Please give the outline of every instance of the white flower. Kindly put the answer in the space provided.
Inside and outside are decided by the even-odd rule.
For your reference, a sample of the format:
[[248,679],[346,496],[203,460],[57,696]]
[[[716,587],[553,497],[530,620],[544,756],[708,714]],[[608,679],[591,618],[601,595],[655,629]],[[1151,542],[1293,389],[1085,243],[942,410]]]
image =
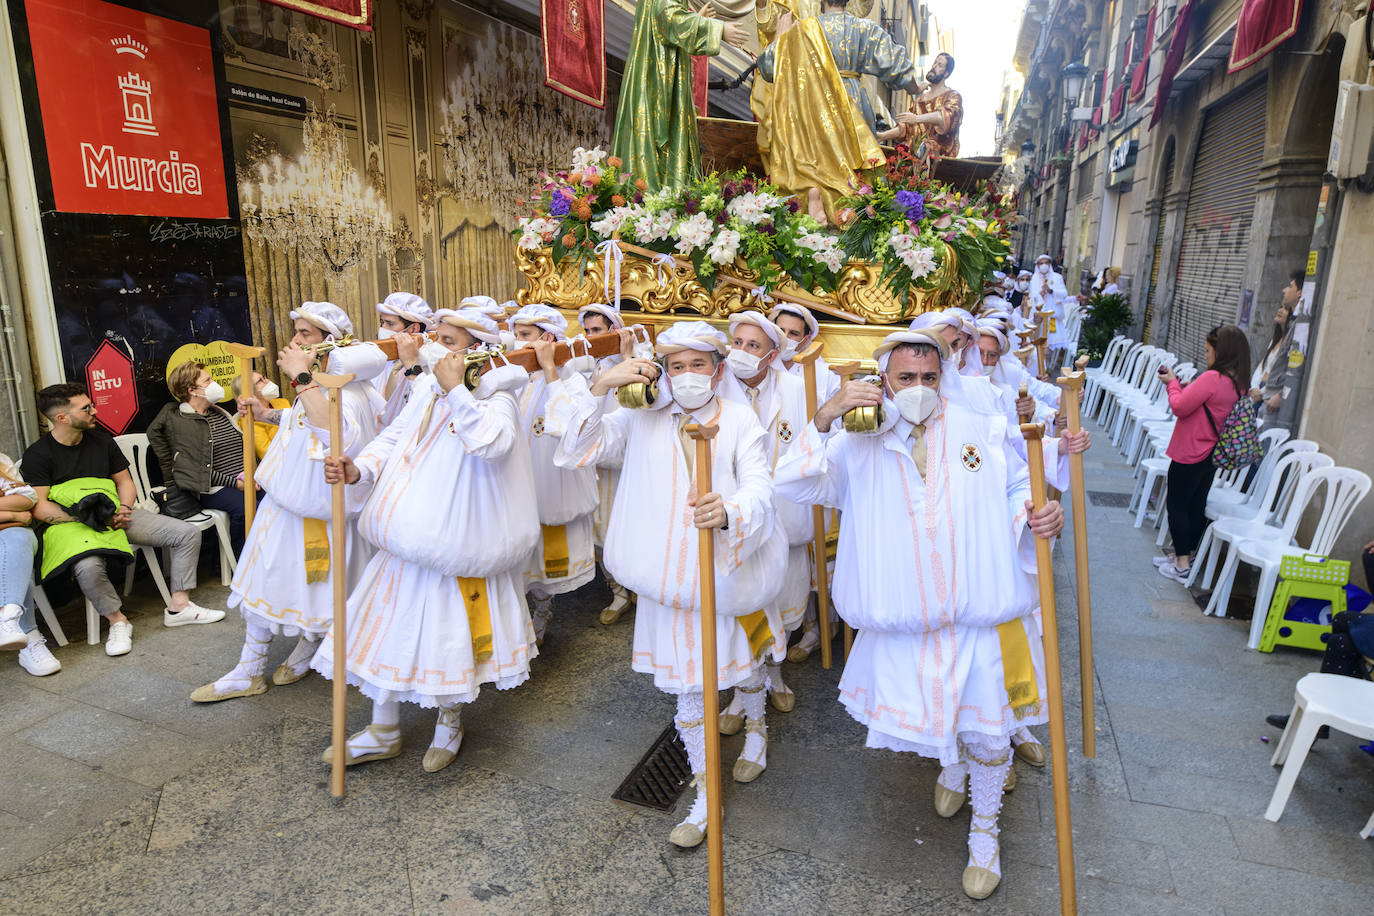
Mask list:
[[614,208],[604,213],[601,217],[590,224],[591,231],[602,238],[609,238],[619,231],[626,223],[636,221],[640,214],[637,207],[631,206]]
[[713,263],[722,266],[732,263],[737,255],[741,239],[740,234],[734,230],[722,229],[716,236],[708,251],[708,256]]
[[589,150],[579,147],[574,150],[572,160],[572,171],[584,171],[590,167],[597,166],[608,157],[608,153],[602,150],[599,146]]
[[519,220],[519,225],[523,232],[518,242],[520,247],[529,250],[537,249],[551,242],[554,235],[560,227],[560,221],[548,218],[525,218]]
[[919,279],[931,273],[936,267],[933,248],[927,247],[923,248],[910,248],[898,255],[905,266],[910,270],[914,279]]
[[676,234],[679,240],[675,248],[680,254],[687,255],[696,249],[705,246],[710,239],[712,231],[712,221],[706,214],[698,213],[681,222],[677,227]]
[[727,206],[727,212],[746,226],[754,226],[761,223],[770,216],[770,211],[784,203],[785,199],[764,193],[747,193],[734,198]]
[[636,219],[634,225],[634,233],[639,242],[648,243],[663,240],[668,238],[678,218],[675,211],[669,210],[658,214],[642,213]]
[[910,252],[914,246],[915,238],[911,234],[904,232],[899,228],[894,227],[891,231],[889,238],[889,244],[894,254],[900,257]]

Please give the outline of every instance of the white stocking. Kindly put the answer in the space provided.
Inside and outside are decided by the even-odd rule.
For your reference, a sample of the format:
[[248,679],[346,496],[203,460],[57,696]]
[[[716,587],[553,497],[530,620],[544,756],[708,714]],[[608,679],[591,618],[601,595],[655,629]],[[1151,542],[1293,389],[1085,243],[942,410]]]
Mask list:
[[454,705],[440,708],[436,723],[435,732],[431,747],[450,751],[456,753],[463,737],[463,731],[461,721],[461,704]]
[[692,783],[696,790],[696,795],[684,823],[694,823],[705,829],[708,811],[706,793],[702,784],[706,769],[706,749],[704,697],[703,692],[690,692],[678,695],[678,706],[675,723],[679,735],[683,741],[694,777]]
[[350,737],[347,742],[349,756],[354,757],[381,752],[399,739],[399,701],[380,702],[374,701],[372,721],[370,726]]
[[308,670],[314,654],[321,640],[317,637],[313,639],[308,634],[302,634],[298,642],[284,663],[287,668],[296,676],[302,675]]
[[1029,729],[1023,726],[1014,731],[1011,736],[1011,741],[1014,746],[1024,744],[1038,745],[1040,743],[1030,731]]
[[969,839],[969,866],[985,868],[1000,876],[999,829],[997,820],[1002,804],[1007,773],[1011,766],[1011,751],[1008,739],[1001,739],[1000,745],[994,743],[997,739],[981,738],[963,744],[962,753],[968,764],[972,815]]
[[725,710],[725,714],[740,716],[744,716],[744,705],[743,696],[740,691],[737,689],[732,691],[731,700]]
[[767,746],[765,716],[765,674],[761,671],[757,671],[736,688],[736,696],[741,697],[746,726],[746,740],[740,757],[766,766],[766,752]]
[[969,767],[966,761],[961,759],[958,763],[953,764],[942,769],[937,781],[941,786],[955,793],[962,794],[966,793],[966,783],[969,773]]
[[789,695],[793,693],[789,687],[783,682],[781,664],[776,664],[769,661],[766,665],[766,679],[767,689],[769,693],[785,694]]
[[217,695],[249,688],[251,678],[262,676],[266,671],[268,649],[272,636],[271,629],[246,620],[246,631],[245,640],[239,661],[235,668],[214,682],[214,690]]

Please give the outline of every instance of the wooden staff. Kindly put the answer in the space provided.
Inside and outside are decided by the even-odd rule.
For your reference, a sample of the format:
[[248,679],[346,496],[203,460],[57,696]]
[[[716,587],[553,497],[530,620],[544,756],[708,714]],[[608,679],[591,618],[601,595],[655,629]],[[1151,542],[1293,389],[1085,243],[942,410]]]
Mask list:
[[[706,792],[708,812],[707,832],[710,912],[714,916],[722,916],[724,911],[723,874],[723,804],[720,796],[721,772],[718,696],[718,684],[714,541],[715,528],[700,528],[699,533],[699,572],[701,599],[701,627],[703,670],[703,689],[706,753]],[[717,424],[693,424],[686,425],[686,432],[695,442],[696,493],[699,498],[712,491],[711,441],[719,433]]]
[[[829,669],[832,663],[831,630],[826,540],[827,536],[823,506],[815,504],[812,508],[813,520],[813,548],[815,560],[818,614],[821,637],[822,668]],[[806,413],[808,418],[814,418],[818,408],[818,398],[815,363],[823,349],[823,341],[816,340],[806,352],[793,357],[793,362],[802,365],[805,385]]]
[[[345,785],[346,714],[347,685],[346,680],[346,610],[345,537],[346,531],[345,484],[341,481],[332,485],[330,569],[333,592],[333,651],[331,796],[343,797]],[[334,375],[314,373],[314,381],[329,393],[329,457],[341,459],[343,434],[341,389],[355,378],[354,374]]]
[[[1078,614],[1083,730],[1083,751],[1086,758],[1095,758],[1095,721],[1091,607],[1084,470],[1082,454],[1076,453],[1070,456],[1071,484]],[[1078,360],[1075,373],[1062,370],[1058,383],[1063,393],[1061,408],[1066,407],[1068,420],[1067,432],[1075,434],[1081,432],[1080,398],[1086,377],[1083,369],[1088,359],[1085,355]]]
[[[853,361],[837,365],[831,366],[831,370],[839,376],[842,384],[846,384],[864,368],[862,362]],[[846,622],[843,631],[843,642],[844,658],[846,663],[852,647],[854,635],[853,627]]]
[[[255,423],[253,414],[250,410],[244,417],[243,431],[244,505],[244,529],[245,535],[252,525],[256,508],[256,491],[255,478],[256,466]],[[239,360],[240,374],[240,390],[242,398],[257,397],[252,380],[252,361],[264,354],[263,348],[228,341],[223,346],[224,351]]]
[[1038,359],[1037,374],[1040,379],[1048,379],[1048,369],[1046,364],[1047,354],[1048,321],[1054,314],[1053,309],[1041,309],[1036,311],[1037,319],[1037,335],[1034,341]]
[[[1067,767],[1067,756],[1053,571],[1049,541],[1035,537],[1038,585],[1042,624],[1051,747],[1051,764],[1062,915],[1076,914],[1076,886]],[[1042,438],[1045,427],[1040,423],[1023,423],[1020,428],[1026,443],[1029,465],[1033,509],[1038,512],[1046,503]]]

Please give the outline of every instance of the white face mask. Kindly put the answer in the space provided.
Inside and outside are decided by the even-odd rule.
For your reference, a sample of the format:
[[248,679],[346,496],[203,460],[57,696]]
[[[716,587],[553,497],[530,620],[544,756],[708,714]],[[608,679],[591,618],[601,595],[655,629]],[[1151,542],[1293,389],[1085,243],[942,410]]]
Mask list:
[[713,396],[712,376],[688,371],[670,378],[673,399],[686,410],[696,410],[709,402]]
[[738,349],[731,349],[728,354],[726,360],[728,367],[738,378],[743,379],[753,378],[761,372],[761,359],[757,357]]
[[1029,289],[1029,281],[1019,281],[1016,285],[1018,290],[1024,292]]
[[780,350],[780,355],[783,361],[790,361],[797,351],[799,346],[799,342],[789,337],[784,339],[783,345]]
[[530,341],[523,340],[512,338],[512,342],[509,348],[516,350],[523,349],[530,345]]
[[1037,267],[1038,272],[1043,275],[1048,275],[1051,270],[1051,265],[1047,262],[1041,262]]
[[281,394],[281,390],[277,384],[273,382],[266,382],[261,387],[260,391],[261,397],[270,401],[279,398]]
[[897,392],[892,398],[903,418],[914,424],[921,424],[934,411],[939,401],[939,395],[935,389],[919,385],[914,385]]
[[991,365],[983,364],[982,367],[982,374],[987,377],[991,377],[996,369],[996,363]]
[[377,334],[379,340],[383,340],[392,339],[398,332],[386,327],[379,327]]
[[428,371],[433,372],[434,365],[452,352],[442,344],[437,341],[431,341],[422,346],[418,353],[419,362]]
[[204,388],[203,397],[212,404],[218,404],[225,400],[226,396],[225,389],[217,382],[213,381]]

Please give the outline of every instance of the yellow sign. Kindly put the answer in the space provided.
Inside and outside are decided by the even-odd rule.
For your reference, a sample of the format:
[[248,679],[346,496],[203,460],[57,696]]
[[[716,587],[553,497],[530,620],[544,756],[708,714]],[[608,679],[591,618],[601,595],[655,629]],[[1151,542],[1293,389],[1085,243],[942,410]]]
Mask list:
[[233,379],[239,375],[238,360],[223,350],[224,341],[213,341],[207,344],[192,343],[181,346],[171,355],[166,368],[166,376],[169,380],[171,373],[181,364],[191,361],[199,362],[204,365],[214,380],[220,383],[227,393],[231,392]]
[[1305,274],[1309,277],[1314,276],[1316,272],[1318,260],[1318,252],[1315,250],[1310,250],[1307,258]]

